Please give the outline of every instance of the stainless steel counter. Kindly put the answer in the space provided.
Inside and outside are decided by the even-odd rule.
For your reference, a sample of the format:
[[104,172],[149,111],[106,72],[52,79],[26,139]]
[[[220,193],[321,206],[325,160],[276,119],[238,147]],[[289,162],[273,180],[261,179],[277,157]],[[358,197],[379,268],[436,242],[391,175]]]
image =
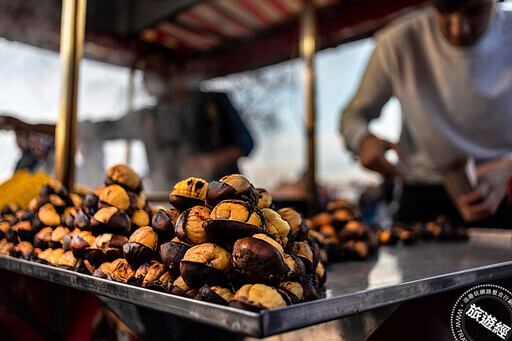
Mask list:
[[505,231],[473,229],[471,233],[472,239],[466,242],[422,242],[412,245],[381,246],[378,253],[365,261],[336,263],[328,266],[328,280],[325,287],[324,298],[315,301],[282,308],[253,313],[227,307],[201,302],[96,278],[53,267],[3,256],[0,256],[0,268],[32,276],[99,295],[104,301],[123,303],[143,307],[168,315],[180,316],[195,323],[205,324],[239,334],[257,337],[264,337],[322,323],[328,321],[382,307],[389,307],[401,302],[475,284],[512,276],[512,247],[511,240],[512,232]]

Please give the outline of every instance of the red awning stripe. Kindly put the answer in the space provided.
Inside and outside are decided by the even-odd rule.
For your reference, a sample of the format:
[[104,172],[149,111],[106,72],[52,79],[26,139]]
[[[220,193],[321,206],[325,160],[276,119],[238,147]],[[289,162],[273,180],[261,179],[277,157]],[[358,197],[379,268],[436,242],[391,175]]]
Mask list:
[[[212,2],[208,2],[203,4],[208,7],[212,10],[217,12],[220,18],[233,25],[237,26],[241,30],[247,34],[251,34],[252,30],[248,24],[243,20],[242,20],[235,14],[231,11],[225,11],[223,3]],[[234,0],[229,0],[232,1]]]
[[216,31],[217,30],[224,33],[224,35],[237,37],[246,34],[250,32],[246,27],[242,27],[225,18],[223,14],[219,12],[217,8],[213,6],[205,6],[204,4],[195,8],[190,11],[194,16],[210,27],[216,27]]
[[159,25],[159,29],[166,34],[170,35],[175,38],[179,41],[188,46],[195,47],[199,49],[203,49],[212,47],[217,45],[219,42],[218,40],[210,37],[207,37],[199,33],[192,31],[191,29],[178,26],[178,24],[169,22],[165,22]]
[[203,30],[207,31],[210,34],[215,35],[219,38],[237,37],[231,32],[226,32],[226,29],[220,27],[212,24],[205,20],[199,17],[195,13],[188,11],[178,17],[177,21],[185,26],[193,28],[200,31]]
[[258,20],[237,1],[231,0],[221,0],[215,3],[216,9],[226,16],[231,18],[237,22],[242,23],[241,25],[245,26],[248,29],[252,29],[261,28],[262,26],[261,22]]
[[260,11],[254,4],[252,1],[248,0],[239,0],[238,2],[260,22],[264,27],[269,27],[272,23],[273,22],[262,13]]
[[261,14],[263,15],[273,24],[281,22],[287,18],[287,16],[275,7],[270,0],[246,0],[252,2],[253,6],[258,9]]
[[274,0],[269,0],[270,3],[285,16],[287,17],[292,15],[296,13],[294,12],[292,8],[288,6],[288,1]]

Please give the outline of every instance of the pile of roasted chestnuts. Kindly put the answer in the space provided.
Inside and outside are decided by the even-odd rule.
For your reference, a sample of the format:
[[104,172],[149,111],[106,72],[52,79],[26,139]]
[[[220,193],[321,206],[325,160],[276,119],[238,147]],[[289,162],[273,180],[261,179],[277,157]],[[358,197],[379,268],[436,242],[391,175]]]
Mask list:
[[254,311],[285,306],[318,298],[318,288],[325,283],[326,273],[321,261],[322,255],[321,242],[310,231],[307,222],[300,213],[291,208],[273,210],[271,194],[265,190],[256,188],[242,175],[234,174],[210,183],[198,178],[189,178],[176,184],[169,195],[170,209],[150,208],[143,193],[139,176],[128,165],[118,165],[108,169],[104,186],[86,194],[83,198],[75,194],[69,194],[61,184],[55,181],[41,189],[39,197],[34,199],[26,212],[15,206],[2,207],[0,221],[0,253],[76,271],[98,277],[182,296]]

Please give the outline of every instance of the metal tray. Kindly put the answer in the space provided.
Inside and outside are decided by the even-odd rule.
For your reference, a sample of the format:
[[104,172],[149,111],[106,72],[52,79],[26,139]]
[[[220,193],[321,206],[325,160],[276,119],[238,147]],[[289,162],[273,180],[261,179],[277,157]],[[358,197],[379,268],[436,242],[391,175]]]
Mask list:
[[328,267],[328,280],[325,287],[324,298],[316,301],[254,313],[185,298],[97,278],[54,267],[4,256],[0,256],[0,268],[39,278],[58,284],[90,292],[108,299],[126,302],[154,310],[163,313],[182,317],[198,323],[205,324],[235,333],[257,337],[263,337],[281,333],[413,299],[479,283],[512,276],[512,260],[511,231],[473,230],[471,240],[466,242],[422,242],[412,245],[385,246],[380,248],[378,254],[363,262],[345,262],[333,264]]

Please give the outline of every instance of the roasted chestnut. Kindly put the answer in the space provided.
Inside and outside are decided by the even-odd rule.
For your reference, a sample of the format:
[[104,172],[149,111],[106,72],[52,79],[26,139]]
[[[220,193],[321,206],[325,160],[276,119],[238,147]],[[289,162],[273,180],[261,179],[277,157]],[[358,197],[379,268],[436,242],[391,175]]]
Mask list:
[[197,294],[198,293],[198,289],[196,288],[192,288],[188,287],[188,286],[181,276],[174,281],[170,287],[170,293],[176,295],[184,297],[194,298]]
[[174,209],[166,210],[160,209],[153,215],[152,222],[152,226],[156,233],[157,232],[161,241],[170,240],[174,237],[174,228],[180,214],[178,210]]
[[110,262],[106,262],[102,264],[96,269],[95,269],[91,272],[94,277],[102,278],[107,279],[108,275],[108,274],[110,271],[110,267],[111,263]]
[[365,242],[358,240],[349,240],[349,241],[341,245],[342,251],[346,259],[353,259],[357,260],[361,259],[365,259],[367,258],[369,254],[369,250],[367,245]]
[[266,208],[270,208],[272,205],[272,197],[270,193],[266,190],[262,188],[258,188],[257,190],[258,194],[258,200],[257,207],[261,209]]
[[105,187],[99,196],[100,204],[116,207],[121,210],[125,211],[129,209],[131,205],[130,198],[128,194],[125,189],[118,185],[115,184]]
[[27,260],[32,260],[34,256],[33,251],[34,253],[34,248],[32,244],[27,241],[23,241],[19,243],[12,249],[11,254],[13,257],[20,258]]
[[304,241],[307,237],[309,228],[307,224],[305,219],[303,218],[301,214],[292,208],[283,208],[277,211],[283,219],[287,221],[291,228],[292,232],[289,237],[291,242],[296,241]]
[[8,241],[13,242],[17,240],[17,238],[16,233],[12,230],[10,225],[9,222],[5,221],[1,221],[3,222],[0,222],[0,239],[6,238],[7,240]]
[[49,249],[43,251],[42,253],[38,254],[38,258],[43,260],[46,261],[42,263],[44,263],[56,266],[57,263],[59,259],[63,254],[64,253],[63,249],[59,248],[57,249],[53,249],[49,248]]
[[142,184],[140,178],[136,172],[129,166],[125,164],[120,164],[111,167],[107,170],[106,177],[104,181],[107,186],[109,185],[116,184],[121,186],[128,190],[133,192],[138,193],[142,190]]
[[[89,230],[91,227],[91,217],[87,214],[81,209],[82,210],[78,210],[73,219],[73,226],[81,230]],[[67,221],[67,223],[69,222],[70,223],[72,221]]]
[[40,207],[37,214],[37,218],[46,226],[56,227],[57,226],[61,224],[61,216],[58,214],[53,205],[48,203]]
[[131,222],[129,216],[124,212],[113,206],[107,206],[109,207],[104,207],[97,211],[95,215],[91,219],[90,225],[91,229],[95,235],[98,235],[107,232],[128,235],[131,229]]
[[283,255],[283,256],[286,267],[286,274],[285,278],[289,280],[293,280],[301,277],[305,275],[306,275],[306,268],[302,260],[298,257],[294,255],[286,254]]
[[99,196],[93,193],[93,192],[89,192],[85,195],[82,205],[83,203],[83,206],[88,208],[90,209],[97,210],[98,208],[99,200]]
[[262,284],[246,284],[240,288],[229,302],[229,306],[255,312],[258,312],[264,309],[271,309],[286,306],[286,302],[281,295],[275,288]]
[[278,213],[271,209],[267,208],[263,208],[262,211],[264,213],[266,220],[266,232],[270,235],[284,248],[288,243],[288,235],[290,234],[291,228],[287,221],[282,218]]
[[218,181],[214,181],[210,183],[206,192],[206,205],[213,207],[225,200],[234,199],[245,201],[254,206],[258,204],[259,197],[258,193],[254,186],[241,174],[234,174],[225,176]]
[[30,221],[20,221],[11,227],[11,230],[15,232],[20,240],[25,241],[31,241],[35,234],[35,230],[31,224]]
[[150,220],[149,216],[147,212],[141,209],[138,209],[132,214],[131,219],[132,224],[136,226],[136,227],[147,226],[150,224]]
[[195,297],[196,301],[197,300],[228,306],[229,301],[233,296],[232,290],[218,286],[211,286],[205,285],[199,289],[198,293]]
[[78,260],[76,259],[71,251],[67,251],[62,254],[58,259],[55,264],[55,266],[69,270],[74,270],[78,262]]
[[355,220],[350,220],[352,221],[348,221],[338,234],[339,239],[341,243],[343,243],[349,240],[364,240],[368,237],[368,233],[367,229],[363,223]]
[[171,241],[160,245],[160,256],[163,263],[168,266],[170,270],[173,274],[178,275],[179,271],[180,263],[188,249],[190,249],[191,245],[185,243],[176,237]]
[[125,259],[119,258],[110,263],[109,271],[107,275],[107,278],[114,281],[129,284],[135,284],[135,271]]
[[290,253],[299,257],[303,262],[306,267],[306,272],[312,274],[314,272],[319,261],[312,250],[307,241],[303,241],[299,242],[296,242],[291,245]]
[[198,288],[205,284],[212,285],[221,285],[227,283],[227,274],[231,268],[231,255],[226,250],[212,243],[204,243],[190,248],[185,254],[180,264],[180,275],[190,288]]
[[49,246],[54,249],[61,248],[63,248],[63,241],[65,236],[70,233],[69,229],[67,227],[59,226],[53,230],[49,243]]
[[82,231],[72,236],[69,247],[75,257],[80,259],[84,257],[86,248],[90,247],[93,243],[95,239],[91,231]]
[[170,276],[166,275],[164,279],[165,284],[158,280],[165,274],[169,272],[164,265],[156,261],[152,260],[141,265],[137,270],[135,276],[137,285],[147,288],[154,287],[159,289],[164,290],[165,285],[169,282]]
[[204,228],[205,221],[209,220],[211,211],[207,206],[195,206],[185,210],[179,217],[175,225],[175,235],[183,241],[190,244],[199,244],[208,242],[209,238]]
[[281,294],[288,305],[292,304],[296,304],[304,300],[304,290],[302,284],[298,282],[290,281],[286,281],[280,283],[277,289]]
[[191,207],[199,205],[204,205],[208,184],[205,180],[198,178],[191,177],[187,179],[179,182],[174,186],[174,187],[169,197],[169,201],[174,207],[180,211],[183,211]]
[[285,266],[283,249],[280,244],[266,235],[262,234],[258,234],[251,237],[246,237],[235,242],[233,249],[233,263],[234,269],[242,275],[247,283],[262,283],[277,284],[281,282],[285,276],[287,267]]
[[262,211],[256,207],[244,201],[238,200],[225,200],[214,207],[211,213],[210,220],[206,221],[203,226],[207,234],[213,241],[221,244],[226,243],[231,245],[237,240],[241,238],[251,236],[255,234],[264,232],[266,228],[266,222],[265,217]]
[[0,242],[0,255],[4,255],[9,256],[14,248],[14,243],[8,242],[6,239],[2,239]]
[[158,243],[158,237],[151,227],[146,226],[138,229],[131,235],[127,243],[123,247],[123,252],[124,256],[130,265],[137,268],[144,263],[151,260],[157,255],[156,250]]
[[83,251],[84,256],[89,262],[92,266],[96,267],[105,262],[112,261],[123,256],[123,246],[128,242],[128,238],[122,235],[112,234],[107,233],[99,236],[94,239],[90,247],[86,247]]
[[327,277],[325,269],[322,263],[320,262],[319,262],[315,271],[316,275],[316,279],[319,286],[321,286],[324,284],[325,284]]
[[328,224],[330,224],[331,220],[331,216],[329,213],[325,212],[321,212],[314,216],[312,221],[314,226],[317,227]]

